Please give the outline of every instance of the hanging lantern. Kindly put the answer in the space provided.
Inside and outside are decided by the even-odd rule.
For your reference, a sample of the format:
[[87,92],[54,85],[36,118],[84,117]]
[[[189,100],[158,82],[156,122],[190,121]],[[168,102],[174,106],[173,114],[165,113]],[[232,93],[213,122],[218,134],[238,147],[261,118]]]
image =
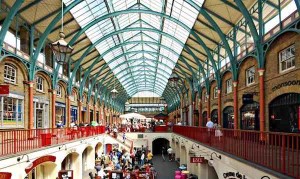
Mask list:
[[65,36],[63,32],[60,32],[59,37],[60,35],[60,39],[50,44],[50,48],[51,48],[55,57],[56,62],[61,65],[66,64],[69,62],[73,48],[70,46],[68,44],[64,39]]
[[177,74],[176,73],[172,73],[172,74],[168,80],[170,82],[170,86],[173,88],[176,88],[178,84],[179,78]]
[[118,92],[115,88],[111,91],[111,95],[113,99],[115,99],[118,93]]

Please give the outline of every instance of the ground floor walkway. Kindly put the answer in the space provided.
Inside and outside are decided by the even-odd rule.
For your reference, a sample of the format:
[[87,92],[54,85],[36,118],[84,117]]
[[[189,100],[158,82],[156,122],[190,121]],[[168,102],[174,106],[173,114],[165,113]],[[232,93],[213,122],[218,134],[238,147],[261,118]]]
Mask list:
[[158,175],[157,179],[174,179],[176,169],[178,169],[178,163],[173,161],[173,162],[168,161],[167,155],[166,157],[165,155],[166,159],[164,162],[161,155],[155,155],[153,159],[153,164],[155,168],[158,173]]

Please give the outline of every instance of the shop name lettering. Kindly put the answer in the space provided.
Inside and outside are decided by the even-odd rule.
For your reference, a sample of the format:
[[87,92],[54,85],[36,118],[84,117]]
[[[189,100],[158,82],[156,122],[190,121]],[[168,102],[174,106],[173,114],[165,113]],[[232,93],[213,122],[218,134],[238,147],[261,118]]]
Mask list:
[[233,172],[226,172],[228,173],[223,173],[223,177],[226,179],[228,178],[229,179],[237,179],[235,178],[240,179],[247,179],[245,175],[243,175],[238,172],[237,173]]
[[277,85],[272,88],[272,90],[273,92],[283,87],[287,86],[291,86],[300,85],[300,80],[293,80],[291,81],[287,81]]

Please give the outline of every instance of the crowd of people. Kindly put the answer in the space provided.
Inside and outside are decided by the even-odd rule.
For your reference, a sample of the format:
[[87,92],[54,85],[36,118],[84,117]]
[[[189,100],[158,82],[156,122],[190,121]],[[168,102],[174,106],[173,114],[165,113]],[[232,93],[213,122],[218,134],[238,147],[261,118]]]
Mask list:
[[123,178],[126,179],[152,178],[153,175],[155,175],[155,170],[152,161],[153,155],[150,150],[148,150],[142,146],[141,148],[135,148],[130,154],[127,150],[122,150],[114,149],[107,154],[101,153],[103,154],[96,154],[95,170],[96,170],[94,175],[91,171],[89,175],[91,179],[97,178],[102,179],[109,178],[109,172],[120,172],[123,174]]

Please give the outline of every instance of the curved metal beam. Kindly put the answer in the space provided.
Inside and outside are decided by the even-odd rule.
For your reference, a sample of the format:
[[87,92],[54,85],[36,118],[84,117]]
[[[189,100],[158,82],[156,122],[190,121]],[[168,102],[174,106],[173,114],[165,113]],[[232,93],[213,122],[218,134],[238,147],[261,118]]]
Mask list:
[[0,33],[0,52],[2,51],[4,39],[9,28],[11,23],[13,20],[15,16],[18,11],[18,10],[21,6],[23,4],[24,0],[17,0],[13,5],[10,10],[5,19],[2,25],[2,27]]

